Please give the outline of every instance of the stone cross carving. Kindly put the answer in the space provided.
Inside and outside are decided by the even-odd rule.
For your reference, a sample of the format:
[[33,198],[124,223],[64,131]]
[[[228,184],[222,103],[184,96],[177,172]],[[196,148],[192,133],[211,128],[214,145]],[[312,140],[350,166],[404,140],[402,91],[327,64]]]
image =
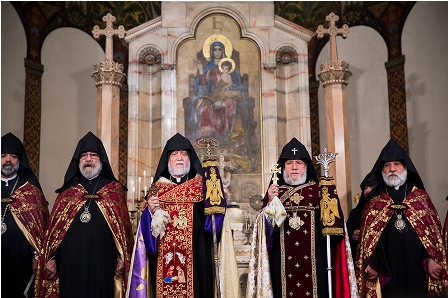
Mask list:
[[113,29],[113,24],[117,19],[109,13],[101,19],[106,23],[106,28],[100,29],[98,25],[95,25],[92,33],[95,39],[98,39],[102,35],[106,35],[106,47],[105,45],[106,60],[113,61],[113,36],[117,34],[120,39],[124,37],[125,32],[124,26],[120,25],[117,29]]
[[277,184],[277,182],[279,179],[277,174],[281,173],[281,168],[278,167],[278,164],[274,164],[272,168],[270,169],[270,173],[274,174],[273,175],[272,180],[274,184]]
[[337,35],[342,35],[343,38],[346,38],[348,35],[350,30],[347,24],[344,24],[341,29],[338,29],[335,25],[336,21],[338,21],[339,17],[332,12],[326,17],[326,21],[329,22],[329,27],[328,29],[324,29],[323,25],[319,25],[316,31],[317,35],[317,38],[321,39],[326,34],[330,35],[330,46],[331,50],[330,55],[330,60],[337,61],[338,59],[337,55],[336,38]]

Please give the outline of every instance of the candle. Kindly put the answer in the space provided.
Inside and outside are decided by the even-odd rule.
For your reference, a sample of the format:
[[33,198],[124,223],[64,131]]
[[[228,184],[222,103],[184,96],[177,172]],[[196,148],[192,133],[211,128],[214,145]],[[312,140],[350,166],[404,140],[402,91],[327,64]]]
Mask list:
[[150,182],[151,186],[153,183],[153,177],[151,175]]
[[144,186],[144,192],[146,198],[147,189],[147,186]]
[[131,207],[132,205],[132,210],[135,210],[135,186],[133,186],[132,189],[132,195],[131,193],[132,198],[132,202]]
[[147,185],[146,181],[147,183],[146,178],[146,170],[143,171],[144,179],[143,177],[144,181],[144,186],[146,190]]
[[137,193],[138,197],[138,201],[140,201],[140,197],[141,197],[140,193],[141,183],[141,177],[138,177],[138,189]]

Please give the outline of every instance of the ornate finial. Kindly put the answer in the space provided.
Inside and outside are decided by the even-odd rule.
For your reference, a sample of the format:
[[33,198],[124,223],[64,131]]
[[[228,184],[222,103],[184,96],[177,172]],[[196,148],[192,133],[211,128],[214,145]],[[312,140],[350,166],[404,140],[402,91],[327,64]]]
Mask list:
[[156,185],[157,184],[153,183],[148,190],[148,197],[152,197],[152,196],[156,195],[159,189]]
[[324,176],[327,177],[329,176],[328,172],[328,168],[329,164],[335,161],[335,158],[338,153],[327,152],[327,148],[324,148],[324,153],[319,154],[318,156],[314,156],[317,162],[317,164],[322,164],[324,171]]
[[277,175],[277,174],[281,173],[281,168],[278,167],[278,164],[273,164],[272,168],[270,169],[270,173],[272,173],[273,174],[272,179],[273,183],[276,184],[279,179]]
[[347,37],[350,31],[348,25],[344,24],[341,29],[336,28],[336,23],[340,18],[332,12],[328,16],[327,14],[326,20],[329,24],[329,28],[327,29],[324,28],[323,25],[319,25],[316,31],[318,40],[319,39],[323,38],[327,33],[330,37],[330,46],[331,50],[330,55],[330,60],[337,61],[338,59],[337,55],[336,38],[337,35],[342,35],[343,39]]
[[198,143],[198,145],[202,147],[206,147],[207,158],[210,159],[211,159],[211,147],[218,147],[220,143],[212,139],[199,139],[197,143]]

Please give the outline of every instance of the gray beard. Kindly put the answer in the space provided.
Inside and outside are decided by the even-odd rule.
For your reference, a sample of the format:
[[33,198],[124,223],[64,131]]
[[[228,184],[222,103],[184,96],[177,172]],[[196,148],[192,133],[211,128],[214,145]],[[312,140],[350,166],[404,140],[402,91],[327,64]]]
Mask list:
[[8,168],[2,167],[1,171],[4,176],[8,177],[17,172],[19,168],[20,164],[18,162],[16,165],[11,168]]
[[86,170],[82,168],[81,164],[79,164],[79,169],[81,173],[85,178],[90,180],[98,176],[100,173],[102,169],[102,162],[101,162],[91,170]]
[[391,173],[387,174],[386,175],[383,171],[382,173],[383,179],[386,184],[387,185],[391,187],[398,187],[402,185],[406,182],[407,176],[407,169],[404,169],[403,173],[400,174],[396,173],[395,172],[396,177],[391,177]]
[[171,176],[175,177],[177,176],[182,177],[188,173],[190,172],[190,163],[188,163],[188,165],[183,169],[175,168],[173,169],[168,163],[168,170],[171,175]]
[[307,170],[304,171],[304,172],[298,179],[294,180],[289,177],[286,176],[286,172],[283,172],[283,176],[284,180],[287,184],[295,186],[303,184],[306,182],[307,174]]

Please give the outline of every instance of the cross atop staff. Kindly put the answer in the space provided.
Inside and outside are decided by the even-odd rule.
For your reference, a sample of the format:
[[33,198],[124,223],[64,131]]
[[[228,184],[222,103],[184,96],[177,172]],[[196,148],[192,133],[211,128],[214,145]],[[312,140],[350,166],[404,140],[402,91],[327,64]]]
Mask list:
[[324,29],[323,25],[319,25],[316,31],[317,35],[317,38],[321,39],[326,34],[330,35],[330,46],[331,50],[330,55],[330,60],[337,61],[338,59],[337,55],[336,38],[337,35],[342,35],[343,38],[346,38],[348,35],[350,30],[347,24],[344,24],[341,29],[339,29],[335,26],[335,22],[339,20],[339,16],[335,15],[332,11],[326,18],[326,21],[330,22],[329,23],[329,27],[328,29]]
[[197,143],[198,143],[198,145],[202,147],[206,147],[207,158],[210,159],[211,157],[211,147],[217,147],[219,146],[219,142],[216,141],[211,139],[199,139]]
[[105,49],[106,55],[106,60],[113,61],[113,36],[117,34],[120,39],[124,37],[125,32],[124,26],[120,25],[117,30],[113,28],[113,24],[117,19],[109,13],[101,19],[106,23],[106,28],[100,29],[98,25],[95,25],[93,28],[92,33],[95,39],[98,39],[102,35],[106,35],[106,45]]
[[330,163],[335,162],[336,155],[339,153],[337,153],[327,152],[327,148],[324,148],[324,153],[322,153],[313,157],[316,159],[317,163],[318,164],[322,164],[324,171],[324,176],[327,177],[329,176],[328,172],[329,166]]
[[148,190],[148,197],[150,197],[156,195],[159,189],[156,185],[157,184],[153,183]]
[[273,164],[272,168],[270,169],[270,173],[274,174],[273,175],[272,180],[274,184],[277,184],[278,180],[279,180],[278,175],[280,172],[281,174],[281,168],[277,166],[279,165],[277,164]]

